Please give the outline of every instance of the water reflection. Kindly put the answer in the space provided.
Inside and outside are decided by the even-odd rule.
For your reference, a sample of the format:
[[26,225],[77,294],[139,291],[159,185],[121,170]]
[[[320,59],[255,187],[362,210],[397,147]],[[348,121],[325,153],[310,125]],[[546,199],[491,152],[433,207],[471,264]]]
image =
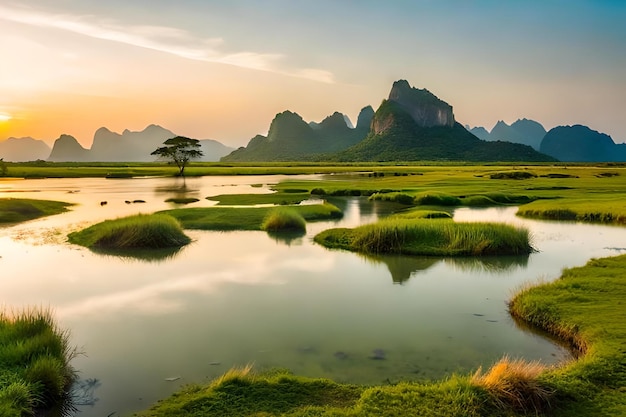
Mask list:
[[111,249],[97,248],[89,248],[93,253],[107,257],[116,258],[123,258],[147,262],[154,262],[156,263],[163,262],[174,259],[177,256],[183,251],[184,247],[163,248],[155,249]]
[[482,273],[491,273],[498,274],[520,268],[524,268],[528,265],[529,255],[515,256],[489,257],[449,257],[445,258],[437,257],[392,255],[377,255],[359,254],[365,259],[374,263],[382,263],[386,265],[391,275],[393,282],[397,284],[403,284],[413,276],[417,274],[425,271],[437,264],[442,262],[451,267],[463,272]]
[[301,245],[303,242],[303,238],[306,234],[306,231],[292,231],[272,232],[268,231],[267,234],[271,238],[278,243],[284,244],[288,246],[297,245]]
[[154,187],[155,194],[164,194],[169,195],[173,198],[183,198],[192,196],[197,197],[200,192],[200,188],[198,184],[191,181],[187,182],[186,178],[175,177],[177,178],[172,178],[172,183],[161,183]]

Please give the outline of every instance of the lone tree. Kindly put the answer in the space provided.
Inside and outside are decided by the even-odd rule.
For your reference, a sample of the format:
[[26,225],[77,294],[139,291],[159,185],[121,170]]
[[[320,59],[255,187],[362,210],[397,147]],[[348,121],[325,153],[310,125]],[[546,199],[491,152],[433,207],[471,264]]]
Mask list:
[[6,176],[8,172],[8,168],[6,164],[3,159],[4,158],[0,158],[0,176]]
[[175,163],[179,170],[178,176],[184,176],[184,169],[190,160],[200,158],[204,153],[199,149],[201,146],[199,140],[189,138],[181,136],[178,136],[173,138],[167,139],[163,144],[167,146],[160,147],[151,153],[151,155],[157,155],[159,158],[167,160],[171,163]]

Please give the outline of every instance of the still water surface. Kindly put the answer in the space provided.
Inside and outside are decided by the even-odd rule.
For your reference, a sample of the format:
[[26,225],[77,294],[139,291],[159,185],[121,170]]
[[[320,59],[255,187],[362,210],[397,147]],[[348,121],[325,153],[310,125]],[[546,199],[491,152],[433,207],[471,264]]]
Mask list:
[[[280,176],[196,177],[183,183],[169,177],[125,180],[83,179],[0,181],[0,196],[59,200],[77,203],[70,212],[0,229],[0,304],[8,308],[39,306],[52,308],[62,327],[70,331],[72,343],[82,352],[73,362],[83,383],[79,390],[80,416],[126,415],[145,408],[187,383],[208,381],[232,367],[253,363],[257,369],[288,368],[297,374],[367,384],[438,378],[457,372],[466,373],[491,364],[505,354],[553,363],[567,359],[567,351],[541,336],[518,328],[507,313],[506,301],[522,283],[555,279],[563,268],[583,264],[591,258],[624,253],[624,229],[605,226],[532,221],[514,217],[516,208],[460,209],[454,214],[457,221],[499,221],[529,227],[538,252],[525,257],[465,259],[390,257],[369,258],[347,252],[327,250],[313,243],[311,238],[322,229],[340,226],[352,227],[388,214],[389,206],[356,199],[335,200],[346,213],[341,221],[309,224],[306,236],[280,241],[262,232],[187,232],[195,241],[172,257],[157,262],[100,255],[65,242],[66,233],[105,219],[175,207],[163,201],[170,197],[194,196],[202,200],[191,207],[214,205],[203,197],[217,194],[270,192],[269,185],[284,179]],[[124,203],[140,199],[146,203]]]

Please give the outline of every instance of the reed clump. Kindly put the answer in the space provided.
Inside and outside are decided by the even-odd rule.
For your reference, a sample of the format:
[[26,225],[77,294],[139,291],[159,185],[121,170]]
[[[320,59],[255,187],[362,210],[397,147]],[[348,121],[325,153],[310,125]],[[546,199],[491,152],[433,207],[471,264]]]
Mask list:
[[104,249],[156,249],[180,247],[190,243],[191,239],[185,235],[179,222],[171,216],[163,214],[140,214],[132,216],[105,221],[89,227],[81,231],[75,232],[68,235],[69,241],[83,246]]
[[484,373],[480,367],[470,379],[472,384],[483,388],[489,392],[496,406],[501,409],[511,409],[526,412],[541,412],[549,408],[549,401],[553,391],[538,377],[548,368],[537,361],[527,361],[520,359],[512,359],[505,356]]
[[302,214],[292,208],[286,207],[280,207],[272,210],[266,216],[261,225],[261,229],[270,232],[302,232],[306,231],[306,221]]

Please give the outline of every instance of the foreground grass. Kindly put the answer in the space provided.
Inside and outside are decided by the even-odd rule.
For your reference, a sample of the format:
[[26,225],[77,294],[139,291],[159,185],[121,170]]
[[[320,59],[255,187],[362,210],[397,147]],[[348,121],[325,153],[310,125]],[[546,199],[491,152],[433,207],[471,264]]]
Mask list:
[[335,383],[329,380],[298,377],[283,373],[254,375],[249,368],[231,371],[207,385],[193,385],[158,403],[153,408],[137,415],[144,417],[169,416],[207,417],[212,416],[329,416],[337,417],[376,416],[542,416],[569,417],[626,416],[626,307],[626,254],[618,257],[590,261],[586,266],[565,270],[561,278],[555,282],[521,290],[510,302],[510,312],[520,320],[536,325],[569,343],[582,354],[579,359],[560,367],[547,369],[539,364],[505,358],[484,373],[480,370],[470,376],[454,376],[444,381],[425,383],[402,382],[396,385],[374,386],[369,387]]
[[400,218],[387,218],[372,224],[364,225],[353,229],[339,228],[326,230],[315,236],[314,241],[328,248],[344,249],[357,252],[373,254],[392,254],[440,256],[522,255],[531,253],[533,249],[530,243],[528,230],[502,224],[480,223],[456,223],[449,220],[416,220]]
[[68,335],[57,328],[49,311],[32,310],[13,314],[0,313],[0,375],[0,416],[33,416],[38,411],[61,406],[74,379],[74,372],[68,363],[74,354],[68,344]]
[[[269,213],[276,209],[273,207],[243,207],[239,208],[227,207],[209,207],[207,208],[185,208],[169,210],[160,212],[174,217],[180,221],[183,227],[187,229],[218,230],[224,231],[231,230],[262,230],[263,223]],[[329,203],[322,204],[289,206],[292,209],[307,221],[334,219],[342,217],[342,212],[335,206]]]
[[581,353],[582,357],[567,366],[549,373],[544,378],[545,383],[555,392],[553,400],[555,409],[551,416],[626,416],[626,346],[626,254],[617,257],[592,260],[585,266],[565,270],[560,279],[555,282],[521,290],[510,302],[510,311],[514,316],[545,330],[565,341]]
[[30,220],[37,218],[61,213],[67,211],[67,208],[72,204],[63,202],[43,200],[21,199],[5,198],[7,199],[0,199],[0,224],[5,223],[15,223]]
[[159,249],[180,247],[190,243],[191,239],[184,234],[178,221],[173,217],[162,214],[140,214],[127,217],[104,221],[77,232],[69,233],[68,238],[70,242],[91,248],[115,250],[132,249]]

